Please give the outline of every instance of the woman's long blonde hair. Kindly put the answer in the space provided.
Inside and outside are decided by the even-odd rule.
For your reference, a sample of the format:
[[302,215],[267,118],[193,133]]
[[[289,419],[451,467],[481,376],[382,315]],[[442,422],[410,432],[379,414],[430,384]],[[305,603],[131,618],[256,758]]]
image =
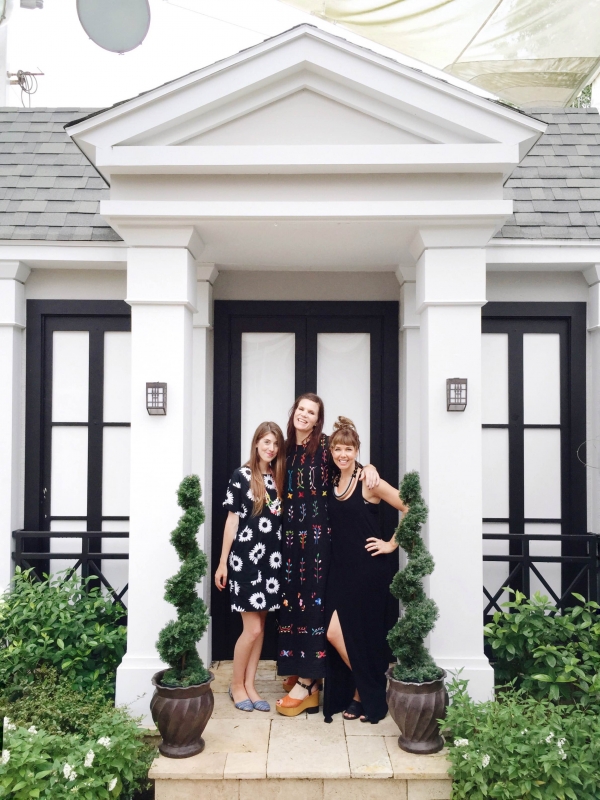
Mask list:
[[251,471],[250,483],[253,500],[252,516],[258,515],[264,507],[266,500],[266,490],[260,467],[260,460],[257,450],[257,443],[269,433],[274,434],[278,447],[278,452],[271,463],[271,467],[279,499],[283,498],[283,489],[286,459],[283,434],[280,427],[276,423],[269,421],[265,421],[258,426],[253,436],[250,457],[246,465]]

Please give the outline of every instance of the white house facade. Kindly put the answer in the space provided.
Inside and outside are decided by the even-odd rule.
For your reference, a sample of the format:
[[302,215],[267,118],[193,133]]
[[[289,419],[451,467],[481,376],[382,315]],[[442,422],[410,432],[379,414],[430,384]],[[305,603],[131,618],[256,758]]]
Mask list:
[[[69,565],[69,552],[123,596],[128,612],[128,650],[117,676],[117,700],[147,714],[151,675],[161,667],[154,641],[173,610],[162,598],[164,582],[178,567],[168,536],[180,514],[174,493],[181,478],[193,471],[201,476],[207,515],[201,546],[218,562],[224,517],[221,502],[229,475],[246,458],[251,434],[262,418],[286,424],[288,409],[299,392],[318,391],[327,408],[326,429],[341,412],[357,421],[367,459],[393,484],[407,469],[419,469],[430,513],[426,536],[437,566],[427,585],[441,612],[428,646],[440,667],[462,670],[480,700],[493,692],[493,671],[483,650],[482,613],[503,600],[500,590],[517,561],[482,561],[487,556],[520,556],[520,543],[504,538],[482,540],[482,534],[527,534],[531,554],[561,556],[570,546],[543,535],[582,535],[599,529],[600,497],[592,447],[580,447],[600,435],[600,116],[592,109],[562,109],[528,115],[474,92],[304,25],[209,67],[101,112],[73,109],[0,111],[0,447],[0,569],[6,586],[16,563],[54,570]],[[204,659],[230,659],[235,633],[226,598],[211,592],[210,575],[202,589],[211,607],[211,629],[201,647]],[[556,561],[537,568],[559,597],[586,581],[574,568]],[[447,411],[447,378],[467,378],[467,406],[462,413]],[[146,404],[147,382],[167,384],[166,415],[149,415]],[[397,517],[382,513],[382,528],[389,538]],[[274,658],[275,628],[265,646]]]

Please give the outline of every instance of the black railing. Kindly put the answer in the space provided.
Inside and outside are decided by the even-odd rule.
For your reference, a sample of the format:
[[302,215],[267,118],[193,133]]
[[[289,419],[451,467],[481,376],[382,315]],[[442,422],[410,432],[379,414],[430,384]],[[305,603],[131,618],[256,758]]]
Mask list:
[[[71,532],[51,531],[33,531],[17,530],[13,532],[15,543],[13,557],[16,566],[24,570],[33,569],[38,576],[42,565],[45,571],[50,571],[48,564],[52,561],[63,560],[75,561],[74,565],[69,567],[68,575],[71,575],[81,568],[81,579],[85,580],[90,577],[97,578],[96,585],[102,585],[112,597],[114,603],[119,602],[124,605],[123,598],[129,588],[127,583],[119,592],[114,588],[102,573],[100,562],[106,560],[128,560],[129,553],[111,553],[102,551],[102,541],[113,539],[129,539],[129,532],[89,531],[75,531]],[[50,552],[50,540],[81,539],[81,552]]]
[[[600,534],[564,535],[526,534],[497,534],[483,533],[483,540],[507,541],[510,553],[497,555],[483,555],[483,562],[503,562],[508,564],[508,576],[503,580],[502,585],[492,592],[484,585],[483,589],[487,602],[484,612],[484,622],[489,622],[494,612],[507,610],[501,607],[499,601],[506,587],[517,589],[527,596],[531,597],[531,581],[533,576],[538,579],[548,597],[560,610],[578,603],[571,593],[577,592],[590,600],[598,602],[600,595]],[[557,564],[561,566],[561,588],[561,594],[557,594],[537,566],[543,564]],[[531,553],[531,542],[558,542],[561,546],[561,555],[540,555]]]

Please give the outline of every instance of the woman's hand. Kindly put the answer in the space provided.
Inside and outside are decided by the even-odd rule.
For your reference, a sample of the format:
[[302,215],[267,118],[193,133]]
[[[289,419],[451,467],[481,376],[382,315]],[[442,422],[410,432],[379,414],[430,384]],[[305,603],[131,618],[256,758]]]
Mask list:
[[359,476],[359,480],[366,482],[366,487],[370,490],[379,485],[380,481],[380,477],[378,472],[373,465],[369,464],[370,465],[365,466]]
[[373,557],[382,554],[388,554],[393,552],[397,547],[394,537],[389,541],[387,541],[373,537],[369,537],[365,546],[365,548],[370,552]]
[[218,590],[220,591],[226,588],[227,584],[227,565],[220,563],[215,573],[215,584]]

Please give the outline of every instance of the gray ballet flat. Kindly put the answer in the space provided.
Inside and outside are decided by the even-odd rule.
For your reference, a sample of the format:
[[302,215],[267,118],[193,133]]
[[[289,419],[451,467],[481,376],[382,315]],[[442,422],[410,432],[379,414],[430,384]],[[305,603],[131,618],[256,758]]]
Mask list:
[[270,705],[267,700],[260,699],[253,702],[253,708],[260,711],[267,712],[271,711]]
[[246,699],[237,703],[235,702],[232,694],[231,687],[228,688],[229,696],[232,701],[236,709],[248,712],[252,712],[255,706],[249,698]]

